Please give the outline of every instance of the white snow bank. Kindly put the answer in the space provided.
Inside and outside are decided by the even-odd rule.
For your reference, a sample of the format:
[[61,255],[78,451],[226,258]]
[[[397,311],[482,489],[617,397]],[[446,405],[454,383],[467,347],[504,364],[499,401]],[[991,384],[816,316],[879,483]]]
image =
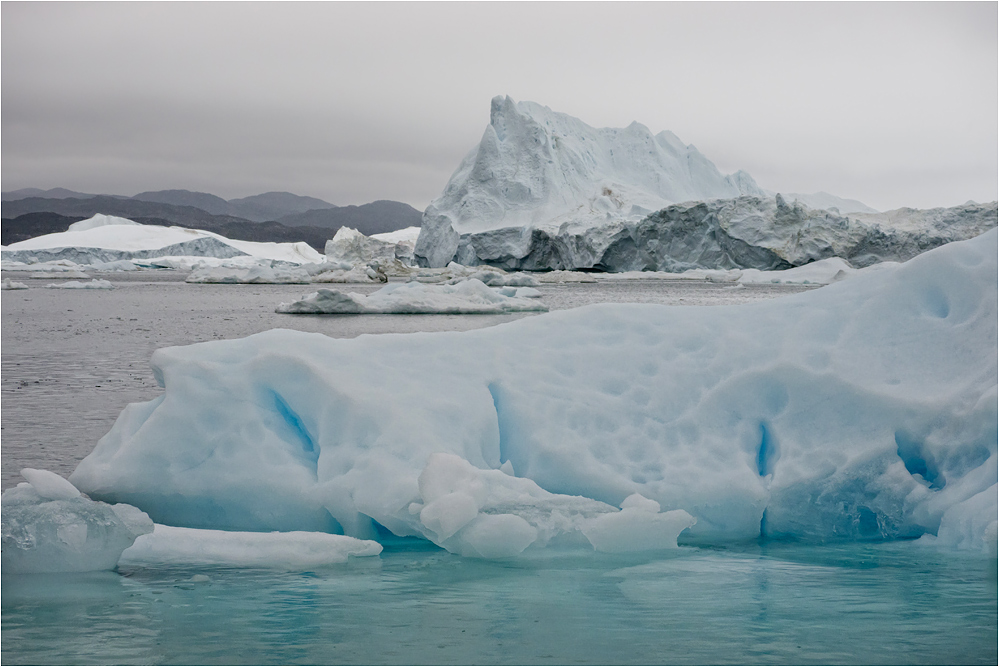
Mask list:
[[47,288],[56,289],[100,289],[105,290],[114,289],[114,285],[110,281],[94,279],[89,282],[74,281],[68,281],[64,283],[53,283],[46,285]]
[[376,556],[383,550],[379,543],[346,536],[315,532],[243,532],[182,528],[157,524],[152,532],[138,538],[133,545],[122,553],[119,564],[132,566],[203,565],[298,570],[329,566],[347,562],[349,556]]
[[101,214],[96,214],[88,219],[76,222],[69,225],[67,231],[74,232],[85,231],[99,227],[113,225],[139,225],[141,224],[126,218]]
[[328,289],[321,289],[292,303],[281,303],[275,312],[291,314],[476,314],[547,311],[547,306],[527,299],[540,296],[539,292],[530,288],[506,288],[506,292],[488,287],[478,280],[471,279],[452,285],[427,285],[417,282],[391,284],[367,296],[356,293],[346,293]]
[[635,516],[629,502],[614,526],[589,523],[637,493],[669,512],[682,509],[696,519],[687,539],[718,543],[759,537],[809,540],[909,538],[929,533],[955,548],[994,543],[997,442],[997,241],[995,230],[970,241],[948,244],[901,265],[797,295],[739,306],[683,307],[640,304],[604,304],[543,315],[475,331],[331,339],[321,335],[275,330],[240,339],[158,350],[151,363],[165,394],[151,402],[130,405],[70,479],[92,497],[135,504],[159,522],[196,527],[247,530],[321,530],[371,538],[375,521],[398,535],[420,535],[460,554],[501,555],[561,543],[641,546],[646,534],[662,529],[653,544],[669,544],[664,530],[684,522]]
[[0,285],[0,289],[5,290],[19,290],[28,289],[28,286],[26,284],[19,282],[14,282],[9,278],[5,278]]
[[5,575],[48,572],[109,570],[115,567],[123,550],[130,546],[137,537],[153,530],[153,524],[147,515],[134,507],[119,504],[113,506],[87,499],[68,481],[49,471],[25,469],[20,472],[28,481],[4,492],[0,501],[2,505],[2,570]]

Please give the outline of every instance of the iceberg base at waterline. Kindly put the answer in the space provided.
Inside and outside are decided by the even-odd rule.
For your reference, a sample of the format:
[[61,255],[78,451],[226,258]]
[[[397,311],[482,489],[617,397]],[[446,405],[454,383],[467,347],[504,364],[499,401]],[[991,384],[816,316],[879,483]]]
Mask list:
[[325,531],[371,540],[384,529],[400,536],[423,537],[455,553],[493,557],[563,545],[641,545],[635,534],[673,521],[640,516],[624,502],[636,494],[660,506],[651,516],[682,510],[696,523],[682,529],[681,541],[716,544],[758,538],[808,541],[910,539],[930,534],[942,546],[995,554],[995,504],[997,469],[997,232],[991,231],[970,241],[947,244],[896,267],[865,273],[824,288],[766,302],[708,308],[606,303],[534,317],[475,331],[337,338],[276,329],[241,339],[162,349],[151,360],[164,394],[150,402],[130,405],[70,479],[93,498],[136,505],[159,523],[197,528],[264,531]]

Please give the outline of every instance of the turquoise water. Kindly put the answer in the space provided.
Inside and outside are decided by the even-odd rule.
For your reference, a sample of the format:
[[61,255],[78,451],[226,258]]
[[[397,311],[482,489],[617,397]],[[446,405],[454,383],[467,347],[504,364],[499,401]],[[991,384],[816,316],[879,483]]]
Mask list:
[[2,663],[7,664],[876,664],[997,664],[997,560],[942,554],[907,543],[816,547],[791,544],[750,545],[724,550],[688,547],[655,556],[610,557],[589,552],[571,552],[492,562],[463,559],[417,541],[397,540],[378,558],[358,559],[328,570],[293,573],[213,568],[151,570],[133,569],[112,573],[4,578],[2,592]]

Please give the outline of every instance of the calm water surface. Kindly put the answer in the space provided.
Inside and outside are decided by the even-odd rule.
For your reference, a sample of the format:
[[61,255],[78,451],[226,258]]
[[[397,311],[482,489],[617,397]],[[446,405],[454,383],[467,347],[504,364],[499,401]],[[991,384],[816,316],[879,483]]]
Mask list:
[[[311,573],[216,568],[124,569],[118,572],[2,578],[2,663],[10,664],[997,664],[997,560],[938,553],[909,543],[814,546],[775,543],[716,549],[688,546],[667,554],[622,557],[583,552],[548,553],[507,561],[478,561],[454,556],[421,541],[388,538],[384,554]],[[20,481],[17,471],[24,466],[48,468],[67,476],[107,430],[125,404],[159,395],[148,366],[149,355],[158,347],[242,336],[279,326],[336,336],[480,328],[526,316],[284,316],[273,313],[274,306],[311,290],[308,286],[220,286],[183,284],[181,273],[107,275],[119,288],[111,292],[33,289],[51,281],[31,281],[33,290],[2,293],[2,461],[4,489]],[[712,284],[639,282],[542,287],[544,301],[554,310],[605,301],[703,305],[771,298],[808,288],[766,286],[738,289]],[[371,292],[376,286],[349,286],[350,291]]]

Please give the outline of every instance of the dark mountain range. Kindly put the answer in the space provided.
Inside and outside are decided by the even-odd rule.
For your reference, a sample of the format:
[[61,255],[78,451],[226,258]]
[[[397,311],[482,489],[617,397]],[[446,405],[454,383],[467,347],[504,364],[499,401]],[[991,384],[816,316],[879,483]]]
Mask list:
[[208,193],[196,192],[185,190],[164,190],[139,193],[130,199],[134,200],[181,206],[195,207],[213,215],[230,215],[228,208],[228,202],[220,197]]
[[270,192],[238,199],[228,200],[228,214],[256,221],[268,221],[273,220],[280,221],[282,217],[306,212],[312,210],[337,208],[336,206],[317,198],[302,196],[286,192]]
[[57,199],[68,198],[89,198],[97,195],[77,192],[63,188],[56,188],[45,190],[34,188],[26,188],[2,193],[0,197],[3,201],[10,201],[32,197],[40,197]]
[[1,219],[0,224],[0,244],[8,245],[46,234],[65,232],[72,223],[85,219],[80,216],[64,216],[59,214],[47,212],[27,213],[15,219]]
[[[201,223],[189,225],[157,217],[134,216],[129,218],[142,224],[194,228],[213,232],[235,240],[267,242],[305,242],[320,252],[324,251],[326,241],[333,236],[328,229],[304,226],[291,228],[272,221],[261,223],[223,216],[214,216],[210,219],[203,219]],[[91,216],[71,216],[48,212],[36,212],[21,215],[11,219],[3,218],[0,227],[0,243],[7,245],[45,234],[64,232],[73,223]]]
[[[144,219],[157,219],[173,225],[209,230],[239,239],[244,237],[219,230],[235,230],[241,225],[270,222],[280,223],[279,228],[269,227],[279,238],[249,239],[274,241],[304,240],[320,248],[314,241],[319,236],[332,237],[341,226],[350,226],[367,235],[392,231],[421,224],[422,213],[404,203],[382,200],[359,206],[336,206],[320,199],[283,192],[273,192],[227,201],[212,194],[182,190],[146,191],[130,198],[111,195],[90,195],[59,188],[44,191],[30,188],[3,193],[2,214],[4,219],[11,220],[30,213],[54,213],[62,216],[86,218],[98,213],[124,217],[140,222]],[[245,233],[257,237],[265,227]],[[295,233],[282,231],[280,227],[297,229]],[[289,234],[309,236],[289,239]]]
[[282,224],[290,226],[307,225],[335,230],[343,226],[351,227],[367,235],[389,232],[408,227],[421,225],[422,213],[407,204],[385,200],[380,200],[365,205],[337,207],[328,209],[312,210],[297,214],[285,216],[278,219]]

